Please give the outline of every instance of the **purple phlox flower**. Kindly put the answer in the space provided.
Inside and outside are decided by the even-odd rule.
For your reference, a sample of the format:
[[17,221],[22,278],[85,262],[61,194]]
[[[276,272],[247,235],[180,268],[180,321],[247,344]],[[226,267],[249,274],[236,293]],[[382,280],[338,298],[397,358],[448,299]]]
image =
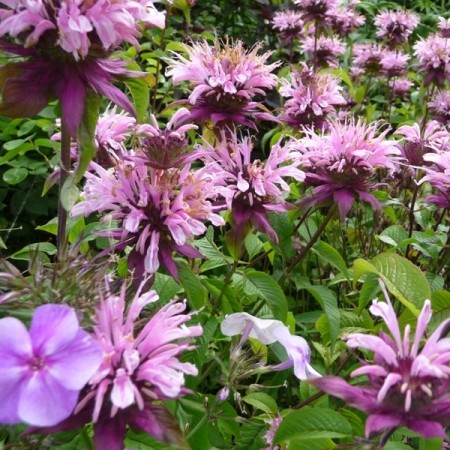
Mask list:
[[450,38],[450,19],[446,19],[443,17],[439,17],[438,20],[439,35],[444,38]]
[[342,3],[333,7],[328,14],[334,33],[335,31],[340,37],[345,37],[349,34],[354,31],[365,23],[365,17],[362,15],[356,12],[356,7],[360,0],[352,0],[346,4]]
[[406,125],[399,128],[394,134],[403,136],[403,143],[399,146],[401,150],[402,155],[411,166],[420,167],[424,165],[423,155],[426,153],[433,152],[445,147],[450,138],[450,134],[441,124],[436,121],[431,120],[427,124],[422,133],[421,127],[418,123],[414,123],[412,126]]
[[434,96],[431,102],[428,103],[428,106],[433,115],[433,118],[442,123],[446,124],[450,124],[450,91],[446,90],[439,90]]
[[163,406],[157,406],[161,401],[178,398],[189,392],[185,387],[185,375],[197,375],[198,371],[193,364],[179,361],[180,356],[186,351],[193,349],[191,342],[193,338],[201,335],[203,331],[200,325],[186,326],[194,314],[185,314],[186,302],[172,301],[156,311],[150,319],[138,321],[143,308],[158,301],[158,296],[153,290],[145,293],[138,292],[126,311],[126,293],[124,285],[119,295],[108,295],[100,304],[96,311],[94,333],[103,351],[103,362],[90,380],[88,389],[76,408],[74,416],[59,425],[60,430],[79,426],[87,422],[94,421],[94,445],[97,450],[123,450],[127,426],[150,435],[166,442],[175,442],[174,437],[168,427],[168,414]]
[[305,339],[291,334],[288,327],[278,320],[266,319],[261,319],[246,313],[234,313],[225,317],[221,325],[221,330],[224,335],[229,336],[242,335],[241,344],[249,337],[256,339],[266,345],[273,344],[277,342],[283,346],[287,354],[288,359],[280,364],[271,367],[272,370],[284,370],[294,366],[294,375],[301,380],[316,378],[321,376],[310,364],[310,349]]
[[406,325],[403,336],[392,304],[386,294],[386,302],[373,301],[370,312],[374,315],[383,319],[390,333],[381,332],[379,337],[359,333],[351,334],[346,337],[347,345],[352,348],[364,348],[374,353],[373,363],[368,362],[352,372],[351,377],[366,375],[369,382],[361,386],[354,386],[337,377],[325,377],[311,381],[318,387],[328,393],[343,399],[348,404],[366,412],[369,416],[366,423],[366,436],[384,429],[402,426],[406,426],[426,437],[447,437],[444,427],[450,424],[450,397],[448,393],[450,374],[450,339],[443,336],[444,330],[448,329],[450,319],[445,320],[428,338],[421,346],[428,323],[432,315],[431,302],[427,299],[418,318],[414,337],[412,343],[410,337],[411,324]]
[[414,55],[419,61],[420,68],[426,73],[424,81],[425,86],[434,83],[438,86],[442,86],[446,80],[450,80],[449,64],[450,60],[450,53],[448,49],[450,44],[448,39],[442,37],[436,34],[431,34],[425,39],[421,39],[414,44]]
[[[279,446],[273,446],[274,437],[277,430],[283,419],[281,415],[278,413],[276,417],[272,419],[269,420],[268,425],[269,423],[269,428],[263,438],[268,446],[261,450],[279,450],[282,448]],[[290,448],[285,446],[286,450]]]
[[153,4],[153,0],[99,0],[94,2],[85,0],[53,2],[49,0],[10,0],[2,2],[9,8],[0,8],[0,37],[6,35],[23,40],[25,48],[31,47],[45,41],[45,45],[59,46],[63,51],[72,55],[75,60],[86,58],[91,47],[99,47],[107,50],[116,48],[121,42],[126,41],[139,47],[137,38],[141,36],[139,23],[141,22],[148,26],[156,26],[164,29],[165,15],[157,11]]
[[302,45],[302,51],[308,54],[308,59],[310,62],[314,60],[314,52],[316,49],[315,55],[315,59],[318,66],[323,67],[338,67],[338,58],[345,53],[345,45],[339,38],[335,37],[319,36],[316,43],[314,36],[307,36]]
[[[432,153],[428,153],[423,156],[423,160],[435,164],[431,167],[425,168],[426,174],[420,181],[420,183],[429,182],[432,186],[440,191],[439,194],[431,194],[424,199],[428,202],[436,204],[440,208],[450,208],[450,151],[447,145],[447,148]],[[446,142],[450,144],[450,140]]]
[[355,44],[353,50],[354,60],[353,58],[353,63],[357,68],[361,68],[365,70],[367,74],[371,74],[379,72],[381,68],[381,60],[386,51],[379,45],[371,43],[362,43],[360,44]]
[[118,229],[103,233],[117,240],[114,249],[121,250],[128,246],[133,247],[128,260],[129,267],[135,268],[135,276],[138,280],[146,273],[151,274],[156,272],[161,265],[177,280],[178,274],[177,268],[172,256],[173,250],[189,258],[201,258],[202,256],[190,243],[194,237],[203,234],[206,230],[205,222],[210,221],[215,225],[223,225],[224,221],[214,210],[212,203],[217,194],[210,174],[204,168],[193,172],[188,164],[182,169],[171,169],[164,171],[149,168],[139,159],[134,160],[130,158],[111,169],[107,170],[92,162],[93,173],[86,173],[87,182],[83,194],[84,199],[72,209],[71,215],[101,213],[103,221],[118,220]]
[[287,145],[300,153],[301,166],[306,175],[305,183],[314,187],[312,194],[301,200],[300,204],[305,207],[332,202],[338,205],[341,221],[347,216],[355,199],[370,203],[377,211],[381,212],[381,207],[378,201],[369,191],[380,185],[373,180],[378,169],[386,169],[390,175],[397,170],[397,157],[400,153],[394,142],[384,139],[389,129],[379,133],[379,124],[375,122],[368,125],[361,121],[356,122],[353,118],[342,123],[336,121],[331,123],[327,133],[317,134],[313,129],[305,130],[305,137],[298,140],[293,139]]
[[145,164],[156,169],[166,169],[174,167],[179,167],[185,163],[196,159],[197,155],[195,151],[187,152],[189,145],[189,141],[186,133],[191,130],[197,130],[197,126],[189,122],[191,118],[191,113],[185,108],[180,108],[172,117],[167,124],[165,130],[161,130],[155,116],[151,113],[149,124],[140,125],[137,129],[140,144],[139,153],[143,158]]
[[267,89],[273,89],[277,84],[277,76],[271,72],[281,63],[265,64],[272,52],[267,52],[261,55],[257,54],[261,48],[261,44],[257,44],[249,50],[245,49],[241,40],[234,43],[215,41],[214,46],[210,46],[206,41],[185,46],[187,57],[174,53],[175,58],[169,61],[167,75],[172,77],[175,84],[185,81],[190,81],[194,88],[189,97],[190,109],[193,119],[199,122],[212,121],[214,125],[230,126],[234,123],[254,127],[253,121],[249,116],[267,120],[274,120],[273,115],[261,111],[259,103],[253,100],[256,95],[264,96]]
[[394,99],[398,98],[404,100],[402,99],[407,99],[411,88],[414,84],[413,81],[408,78],[404,77],[399,77],[401,78],[396,78],[392,83],[391,87],[392,97]]
[[406,70],[407,63],[410,58],[408,55],[399,51],[392,50],[388,50],[383,53],[380,61],[381,69],[383,74],[388,78],[397,77],[405,74]]
[[303,35],[304,26],[303,15],[302,13],[294,10],[287,10],[283,11],[279,11],[275,13],[272,19],[272,29],[279,31],[282,39],[287,42],[290,42],[294,39],[300,39]]
[[338,3],[338,0],[294,0],[294,4],[297,6],[298,10],[303,13],[303,17],[305,22],[310,22],[310,21],[318,23],[321,28],[322,28],[330,24],[330,12],[335,9]]
[[298,128],[302,126],[310,126],[320,129],[326,127],[328,116],[334,116],[336,112],[335,107],[345,105],[346,102],[341,93],[342,88],[339,84],[338,78],[330,74],[315,72],[304,63],[301,68],[297,71],[293,69],[290,79],[283,79],[280,94],[284,97],[288,98],[284,105],[284,110],[279,118]]
[[99,367],[101,363],[101,349],[95,340],[86,332],[80,328],[75,310],[65,305],[48,304],[38,307],[34,312],[29,332],[19,320],[9,317],[0,320],[0,396],[1,402],[0,423],[11,424],[23,422],[37,426],[52,426],[67,418],[73,411],[77,403],[79,393]]
[[409,37],[420,22],[419,16],[413,12],[405,10],[393,11],[395,10],[383,10],[376,17],[374,23],[378,29],[377,36],[385,39],[387,44],[391,47],[393,47],[407,42]]
[[240,142],[234,133],[227,139],[225,133],[221,133],[223,138],[216,142],[215,149],[208,144],[198,149],[205,152],[205,158],[209,163],[207,167],[210,172],[215,174],[217,186],[217,191],[222,199],[223,206],[232,212],[233,228],[239,242],[244,238],[251,224],[259,231],[267,234],[272,241],[278,242],[278,238],[267,217],[267,211],[286,212],[290,207],[283,197],[291,191],[285,179],[291,177],[301,182],[304,178],[304,173],[297,168],[298,164],[293,155],[287,147],[277,144],[272,148],[266,163],[259,160],[252,160],[252,144],[250,138],[246,137]]

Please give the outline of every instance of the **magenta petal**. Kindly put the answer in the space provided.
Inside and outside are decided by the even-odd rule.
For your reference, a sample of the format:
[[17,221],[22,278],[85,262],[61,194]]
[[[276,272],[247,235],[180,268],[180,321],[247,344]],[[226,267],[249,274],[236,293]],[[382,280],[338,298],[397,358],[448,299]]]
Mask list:
[[44,356],[52,354],[59,351],[72,342],[78,332],[79,328],[78,320],[75,311],[71,308],[65,305],[48,304],[38,307],[35,311],[32,320],[30,330],[30,335],[33,342],[34,351],[36,356]]
[[32,356],[32,346],[29,334],[24,324],[17,319],[8,317],[0,320],[0,371],[4,366],[5,362],[10,365],[9,358],[13,358],[23,362]]
[[338,206],[340,219],[342,221],[346,218],[351,208],[354,201],[354,197],[349,191],[345,189],[334,191],[333,197]]
[[102,352],[98,343],[85,331],[79,330],[74,340],[61,351],[47,358],[46,361],[50,374],[58,380],[60,384],[68,389],[75,390],[81,390],[84,386],[94,374],[102,362]]
[[377,432],[384,429],[396,427],[404,423],[401,418],[402,417],[380,414],[376,414],[369,416],[366,422],[366,436],[369,437],[373,432]]
[[121,420],[116,417],[116,418],[104,420],[96,423],[94,426],[94,446],[96,450],[123,450],[124,446],[124,441],[126,434],[126,426],[123,420]]
[[65,388],[45,370],[34,371],[34,374],[25,381],[22,386],[18,409],[18,414],[21,419],[31,425],[40,426],[52,426],[57,424],[68,417],[75,408],[78,397],[78,391],[70,390]]
[[409,428],[427,438],[442,438],[447,439],[447,434],[444,427],[440,423],[423,420],[415,420],[413,421],[409,421],[407,425]]
[[176,245],[176,244],[173,246],[175,251],[189,258],[198,258],[203,259],[204,255],[196,249],[190,245],[186,244],[180,245]]

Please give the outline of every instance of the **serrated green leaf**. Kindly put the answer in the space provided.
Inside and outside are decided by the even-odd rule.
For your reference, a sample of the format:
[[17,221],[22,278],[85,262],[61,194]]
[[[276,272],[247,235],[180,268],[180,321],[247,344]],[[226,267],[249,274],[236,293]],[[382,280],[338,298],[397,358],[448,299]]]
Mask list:
[[264,447],[266,443],[263,439],[263,437],[267,431],[267,425],[260,423],[251,422],[246,424],[241,428],[238,441],[235,450],[259,450]]
[[331,265],[341,271],[348,279],[349,277],[347,266],[343,258],[337,250],[329,244],[320,240],[310,249],[317,254]]
[[282,321],[286,320],[288,309],[287,301],[283,291],[277,282],[269,275],[265,273],[251,269],[245,271],[244,275],[249,282],[254,286],[260,297],[266,301],[274,316],[274,318]]
[[22,167],[17,167],[9,169],[3,173],[3,179],[7,184],[11,185],[15,185],[23,181],[27,178],[28,174],[28,170]]
[[44,253],[50,255],[56,255],[57,249],[55,245],[51,243],[47,242],[41,242],[39,243],[34,243],[26,246],[20,250],[11,255],[11,258],[18,260],[29,260],[32,253],[37,253],[35,252]]
[[[125,83],[129,89],[133,98],[133,102],[136,110],[138,122],[140,123],[144,122],[148,110],[150,99],[150,94],[149,83],[144,79],[137,78],[133,78],[126,81]],[[152,74],[148,75],[154,78]]]
[[60,195],[60,199],[61,203],[66,210],[69,212],[76,203],[80,196],[80,192],[75,183],[75,175],[71,174],[67,179],[62,187]]
[[255,392],[247,395],[242,398],[242,401],[256,408],[269,414],[276,414],[278,410],[277,404],[275,400],[267,394],[263,392]]
[[205,303],[206,297],[206,291],[200,280],[197,275],[194,274],[192,270],[185,262],[178,264],[178,269],[179,279],[181,284],[185,290],[187,299],[190,305],[194,309],[199,309],[203,307]]
[[352,434],[352,428],[347,419],[337,412],[330,409],[321,408],[303,407],[302,409],[289,413],[283,420],[275,433],[274,444],[289,443],[293,440],[297,441],[302,440],[329,439],[346,437]]

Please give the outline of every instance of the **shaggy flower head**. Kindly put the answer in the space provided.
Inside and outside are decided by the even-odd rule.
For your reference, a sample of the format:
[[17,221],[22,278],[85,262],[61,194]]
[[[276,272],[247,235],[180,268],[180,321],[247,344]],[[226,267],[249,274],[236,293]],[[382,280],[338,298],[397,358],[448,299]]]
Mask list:
[[253,121],[248,117],[252,115],[262,119],[274,120],[271,114],[260,112],[258,102],[252,101],[256,94],[265,95],[265,90],[274,88],[277,83],[277,76],[271,73],[280,63],[265,64],[272,52],[267,52],[262,55],[257,54],[262,45],[257,44],[250,50],[246,50],[241,40],[233,44],[216,41],[214,46],[210,46],[207,41],[186,46],[187,57],[175,53],[175,59],[170,60],[167,75],[172,77],[175,84],[185,81],[191,81],[194,88],[189,97],[191,114],[193,119],[200,122],[211,120],[215,126],[218,122],[223,126],[235,124],[242,124],[247,126],[254,127]]
[[449,134],[441,124],[435,121],[429,121],[426,126],[426,127],[422,134],[420,125],[416,122],[413,126],[405,125],[399,128],[394,134],[403,136],[403,144],[400,146],[402,155],[411,166],[421,167],[424,163],[423,155],[430,152],[434,152],[442,148],[443,144],[450,138]]
[[438,121],[445,124],[450,124],[450,91],[438,91],[434,96],[432,101],[428,103],[428,106],[433,115],[434,118]]
[[347,345],[352,348],[363,348],[374,352],[373,363],[368,363],[352,372],[351,377],[364,375],[368,377],[368,384],[361,386],[354,386],[337,377],[325,377],[312,381],[316,386],[328,393],[341,398],[349,404],[369,414],[366,424],[366,436],[384,429],[406,426],[426,437],[446,437],[445,427],[450,424],[450,397],[448,393],[450,378],[450,339],[444,337],[443,333],[450,323],[450,319],[446,320],[421,344],[432,315],[431,302],[426,300],[417,321],[416,331],[412,342],[410,336],[411,326],[407,324],[402,337],[395,311],[386,293],[386,302],[373,301],[370,311],[373,315],[383,319],[391,335],[382,332],[379,337],[359,333],[351,334],[346,337]]
[[163,400],[179,398],[188,392],[184,387],[185,375],[197,375],[197,368],[190,363],[180,362],[179,357],[187,350],[193,349],[190,343],[193,337],[202,335],[201,325],[186,326],[186,322],[191,320],[193,314],[183,314],[186,308],[186,302],[172,301],[161,308],[148,320],[138,326],[138,318],[144,307],[157,301],[159,296],[153,291],[142,294],[138,292],[126,311],[125,285],[119,295],[109,295],[100,304],[96,312],[94,329],[95,335],[103,351],[103,363],[89,381],[90,387],[84,398],[79,402],[74,415],[67,422],[60,425],[61,429],[77,427],[92,420],[94,424],[94,447],[99,450],[123,450],[127,425],[133,428],[149,434],[160,440],[175,443],[176,437],[168,426],[172,419],[164,407],[154,404]]
[[450,38],[450,19],[446,19],[442,17],[439,17],[438,24],[439,31],[439,35],[444,38]]
[[[309,36],[305,38],[302,48],[304,53],[308,53],[308,58],[310,63],[315,60],[317,65],[321,67],[337,67],[338,63],[338,58],[345,53],[345,45],[338,38],[332,37],[320,36],[315,43],[315,36]],[[314,52],[316,56],[314,58]]]
[[313,21],[319,23],[319,26],[323,27],[329,24],[329,18],[330,12],[338,5],[338,0],[294,0],[294,3],[300,11],[302,11],[305,22]]
[[326,127],[328,117],[334,115],[336,111],[334,106],[341,106],[347,104],[341,93],[342,88],[339,84],[338,78],[332,75],[323,73],[316,73],[304,63],[299,71],[293,71],[290,80],[282,79],[282,86],[279,93],[284,97],[288,98],[284,105],[284,111],[281,115],[281,119],[298,128],[302,126],[311,126],[318,129]]
[[375,19],[375,24],[378,28],[377,37],[384,38],[389,46],[393,47],[407,42],[409,37],[420,22],[419,17],[414,13],[410,11],[400,10],[400,11],[386,10],[380,12]]
[[450,61],[450,54],[449,49],[450,43],[448,39],[441,37],[436,34],[432,34],[425,39],[420,39],[414,46],[414,54],[419,61],[420,67],[426,74],[424,82],[426,86],[433,82],[438,86],[442,86],[446,80],[450,80],[450,69],[449,65]]
[[226,317],[221,325],[221,330],[224,335],[229,336],[242,335],[241,344],[249,337],[257,339],[266,346],[277,342],[283,346],[287,354],[288,359],[280,364],[271,367],[272,370],[284,370],[294,366],[294,375],[301,380],[316,378],[321,376],[310,364],[310,349],[305,339],[291,334],[289,328],[280,321],[269,319],[260,319],[247,313],[234,313]]
[[390,50],[384,52],[381,58],[380,62],[382,73],[388,78],[397,77],[405,74],[406,70],[407,63],[410,58],[409,55],[403,53],[398,51],[388,51]]
[[278,242],[278,237],[269,222],[267,215],[267,211],[286,212],[289,207],[283,197],[283,193],[289,193],[290,189],[285,178],[292,177],[301,182],[304,178],[304,173],[297,168],[298,164],[293,158],[292,153],[284,146],[274,145],[266,162],[251,159],[252,145],[250,139],[245,137],[240,143],[234,133],[228,140],[222,133],[222,139],[217,142],[215,148],[208,146],[201,148],[205,153],[206,160],[210,162],[208,169],[215,177],[217,184],[217,191],[223,199],[224,206],[232,212],[234,229],[236,236],[236,242],[241,242],[252,225],[259,231],[267,234],[272,241]]
[[64,117],[70,134],[75,137],[83,114],[85,99],[89,90],[106,97],[133,115],[134,108],[124,93],[112,85],[113,81],[126,77],[141,76],[141,72],[133,72],[125,69],[126,61],[107,59],[111,52],[124,40],[138,46],[136,38],[140,36],[138,21],[151,25],[164,26],[164,17],[155,10],[152,0],[131,0],[67,1],[54,2],[49,0],[13,0],[1,2],[9,7],[0,9],[0,37],[8,35],[19,40],[20,44],[0,41],[0,50],[28,58],[24,61],[6,64],[1,68],[0,85],[3,97],[0,107],[0,114],[10,117],[29,117],[38,113],[54,98],[60,100]]
[[392,84],[392,95],[393,99],[399,98],[400,99],[407,99],[411,88],[414,84],[412,80],[409,79],[404,77],[400,77],[395,79]]
[[75,310],[65,305],[48,304],[38,307],[35,311],[31,322],[30,333],[18,319],[8,317],[0,320],[0,398],[1,402],[0,423],[9,424],[24,422],[36,426],[52,426],[67,418],[73,411],[78,400],[79,393],[99,367],[101,362],[101,351],[99,346],[88,333],[80,328]]
[[84,191],[84,199],[71,210],[72,215],[98,213],[103,214],[103,221],[117,220],[119,228],[106,234],[118,240],[114,248],[120,251],[129,245],[134,247],[128,258],[129,265],[135,269],[135,276],[139,279],[145,273],[155,273],[162,264],[169,273],[176,278],[178,273],[172,254],[173,250],[193,259],[203,256],[188,243],[195,237],[207,231],[204,222],[210,220],[216,225],[223,225],[223,219],[212,211],[211,199],[215,198],[211,177],[204,169],[191,173],[189,164],[182,169],[173,169],[162,171],[147,168],[139,159],[119,163],[115,168],[107,170],[96,164],[92,163],[93,173],[86,173],[87,182]]
[[199,127],[191,123],[187,123],[191,118],[190,112],[185,108],[180,108],[173,116],[167,124],[165,130],[161,130],[155,116],[151,113],[150,118],[151,124],[145,124],[138,127],[137,132],[140,138],[140,149],[139,153],[143,156],[143,160],[145,164],[156,169],[166,169],[174,167],[180,167],[184,162],[190,161],[196,157],[196,152],[186,153],[189,143],[186,133],[190,130],[195,130]]
[[287,10],[285,11],[279,11],[274,14],[272,21],[272,25],[273,29],[278,30],[282,39],[286,42],[290,42],[294,39],[298,39],[302,37],[304,28],[303,14],[300,12],[292,10]]
[[385,52],[381,46],[377,44],[367,43],[361,44],[355,44],[353,50],[354,58],[353,63],[357,68],[361,68],[365,70],[369,74],[377,73],[381,67],[381,60]]
[[428,195],[425,199],[427,202],[433,203],[442,208],[450,208],[450,151],[448,147],[449,139],[447,141],[447,148],[441,150],[434,153],[428,153],[423,156],[424,160],[428,162],[434,163],[434,166],[425,169],[427,173],[425,177],[420,180],[420,183],[427,182],[440,191],[439,194]]
[[334,122],[330,125],[329,132],[318,134],[312,130],[305,130],[306,136],[299,140],[292,140],[289,146],[301,152],[301,166],[306,174],[306,184],[315,186],[311,196],[304,198],[300,203],[307,208],[313,205],[334,202],[338,205],[341,221],[347,216],[356,197],[371,204],[377,211],[381,212],[381,206],[374,196],[368,192],[379,185],[372,180],[378,168],[386,169],[391,173],[396,170],[396,161],[394,157],[401,153],[394,143],[385,139],[388,129],[378,135],[378,123],[367,125],[361,121],[355,122],[353,119],[344,123]]
[[330,11],[328,15],[331,22],[332,28],[339,36],[343,37],[347,36],[365,23],[365,17],[362,15],[356,12],[356,7],[360,0],[351,0],[346,4],[337,5]]

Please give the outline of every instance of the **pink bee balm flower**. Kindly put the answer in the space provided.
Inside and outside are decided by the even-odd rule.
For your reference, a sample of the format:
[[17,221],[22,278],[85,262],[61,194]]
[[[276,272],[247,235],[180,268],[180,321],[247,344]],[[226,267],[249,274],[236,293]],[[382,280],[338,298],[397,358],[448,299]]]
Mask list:
[[398,51],[388,51],[390,50],[384,52],[381,58],[380,63],[382,72],[387,78],[397,77],[405,74],[406,70],[407,63],[410,58],[409,55],[402,53]]
[[297,168],[298,164],[287,147],[283,147],[277,144],[272,149],[266,162],[251,159],[252,144],[249,138],[244,138],[240,143],[234,133],[228,140],[222,133],[222,139],[217,142],[215,148],[208,146],[198,149],[204,151],[206,160],[210,162],[207,169],[216,176],[217,190],[228,210],[232,211],[233,223],[233,230],[236,234],[236,242],[241,242],[252,225],[259,231],[267,234],[271,240],[278,242],[278,237],[269,222],[267,215],[267,211],[285,212],[290,208],[282,194],[291,192],[285,179],[291,177],[299,181],[304,180],[304,173]]
[[434,118],[438,121],[445,124],[450,124],[450,91],[446,90],[442,90],[437,92],[434,96],[431,102],[428,103],[428,106],[433,115]]
[[279,118],[298,128],[302,126],[310,126],[320,129],[326,127],[329,116],[335,115],[335,107],[345,105],[346,102],[341,93],[342,88],[339,84],[338,78],[329,74],[321,73],[316,73],[304,63],[299,71],[293,71],[290,80],[284,79],[279,93],[284,97],[288,98],[284,105],[284,111]]
[[426,171],[426,176],[421,179],[419,183],[427,182],[440,191],[439,194],[431,194],[424,199],[428,202],[433,203],[442,208],[450,208],[450,152],[449,147],[450,139],[447,139],[446,143],[446,147],[441,150],[434,153],[428,153],[423,156],[424,160],[428,162],[434,163],[434,166],[425,169]]
[[236,123],[254,127],[253,121],[248,117],[252,115],[262,119],[274,120],[270,113],[263,113],[258,107],[259,103],[252,100],[257,95],[265,95],[265,90],[274,88],[277,83],[277,76],[271,73],[281,63],[265,64],[272,52],[267,52],[262,55],[258,55],[261,45],[257,44],[250,50],[246,50],[241,40],[233,44],[216,41],[214,46],[210,46],[206,41],[186,46],[187,57],[174,53],[175,59],[170,60],[167,75],[172,77],[175,84],[185,81],[190,81],[195,88],[189,96],[190,108],[192,118],[200,122],[211,120],[215,126],[219,123],[224,126]]
[[381,60],[386,51],[378,44],[366,43],[356,44],[353,49],[354,58],[353,63],[357,68],[361,68],[365,70],[368,74],[372,74],[376,73],[380,70],[381,66]]
[[2,406],[0,410],[0,423],[11,424],[23,422],[37,426],[53,426],[67,418],[73,411],[77,403],[79,393],[100,366],[101,360],[101,351],[99,346],[89,334],[80,328],[75,310],[65,305],[46,304],[37,308],[34,313],[29,332],[19,320],[8,317],[0,320],[0,400]]
[[329,132],[318,134],[312,130],[306,130],[304,139],[292,140],[288,146],[299,151],[302,169],[306,172],[306,184],[314,187],[312,195],[301,200],[301,204],[307,207],[314,205],[333,202],[338,205],[341,221],[347,216],[356,198],[371,204],[377,211],[381,212],[381,206],[373,195],[368,192],[377,187],[377,183],[373,180],[377,169],[387,169],[390,174],[397,169],[396,158],[400,153],[394,142],[385,139],[388,129],[379,134],[378,123],[367,125],[363,122],[352,119],[342,123],[336,122],[330,123]]
[[319,67],[337,67],[338,63],[338,58],[345,53],[345,45],[340,39],[333,37],[320,36],[316,42],[314,36],[307,36],[302,45],[302,51],[308,54],[308,59],[311,63],[314,59]]
[[211,177],[205,169],[191,172],[188,165],[181,169],[172,169],[165,171],[149,169],[139,159],[131,160],[130,156],[130,160],[119,164],[113,169],[107,170],[92,162],[93,173],[86,173],[87,182],[84,191],[84,199],[71,210],[71,215],[98,213],[103,214],[103,221],[115,220],[119,221],[119,229],[106,233],[119,241],[113,247],[119,251],[127,246],[134,246],[127,263],[135,269],[135,275],[138,279],[145,273],[154,274],[161,265],[176,279],[178,272],[171,253],[175,251],[187,257],[198,258],[203,256],[188,243],[196,236],[203,234],[206,230],[204,222],[211,220],[216,226],[225,223],[220,216],[214,213],[211,202],[216,196]]
[[446,320],[421,344],[432,315],[431,302],[426,300],[417,321],[416,331],[412,343],[410,337],[410,324],[406,326],[402,337],[394,308],[388,298],[386,302],[379,302],[375,299],[369,310],[372,314],[383,319],[391,335],[381,333],[379,337],[357,333],[346,336],[347,345],[352,348],[363,348],[374,352],[373,363],[367,363],[352,372],[351,377],[366,375],[369,381],[362,386],[354,386],[337,377],[324,377],[311,381],[314,385],[326,392],[342,399],[348,404],[369,414],[366,424],[366,436],[384,429],[406,426],[426,437],[447,437],[444,427],[449,426],[450,408],[450,397],[448,393],[450,378],[450,340],[442,335],[447,328],[450,320]]
[[346,4],[336,5],[328,14],[333,29],[339,36],[344,37],[354,31],[365,23],[365,17],[362,15],[356,12],[356,7],[360,0],[351,0]]
[[294,0],[294,3],[297,7],[303,13],[305,22],[313,21],[317,22],[321,28],[329,24],[329,17],[332,10],[337,6],[339,0]]
[[191,161],[197,157],[196,152],[187,152],[189,141],[186,135],[188,131],[197,129],[198,127],[192,123],[188,123],[191,119],[191,113],[185,108],[181,108],[175,113],[167,124],[165,130],[161,130],[155,116],[151,113],[150,118],[151,124],[140,125],[137,130],[139,136],[140,146],[139,155],[142,155],[145,164],[156,169],[166,169],[174,167],[179,167],[184,163]]
[[438,20],[439,35],[444,38],[450,38],[450,19],[446,19],[442,17],[439,17]]
[[386,10],[380,12],[376,17],[374,22],[378,29],[377,36],[381,38],[384,38],[389,46],[393,47],[407,42],[409,37],[420,22],[419,17],[414,13],[410,11],[400,10],[401,11]]
[[429,85],[431,83],[436,83],[437,86],[442,86],[446,80],[450,80],[450,53],[448,50],[450,44],[449,40],[436,34],[432,34],[425,39],[420,39],[414,46],[414,54],[419,61],[420,69],[425,72],[425,85]]
[[127,426],[151,435],[160,440],[171,443],[176,443],[176,435],[170,426],[175,421],[161,404],[161,401],[179,398],[189,392],[185,387],[185,375],[197,375],[197,369],[193,364],[179,361],[180,356],[186,351],[192,349],[191,342],[193,338],[201,335],[203,331],[200,325],[186,326],[193,314],[183,314],[186,308],[186,302],[172,301],[156,311],[150,319],[138,322],[139,316],[144,307],[157,301],[159,296],[153,291],[136,295],[126,309],[125,285],[119,295],[109,295],[100,304],[96,312],[94,329],[95,335],[103,351],[103,362],[89,382],[89,388],[78,405],[73,416],[47,432],[81,427],[85,423],[94,421],[94,445],[97,450],[123,450]]
[[275,13],[272,19],[272,28],[279,31],[282,39],[287,42],[290,42],[294,39],[298,39],[302,37],[304,28],[304,22],[302,18],[303,14],[300,12],[292,10],[288,10],[284,11],[279,11]]
[[392,89],[392,96],[393,98],[406,99],[408,98],[408,92],[409,94],[411,88],[414,84],[412,80],[409,79],[404,77],[399,77],[401,78],[397,78],[393,81],[391,89]]

